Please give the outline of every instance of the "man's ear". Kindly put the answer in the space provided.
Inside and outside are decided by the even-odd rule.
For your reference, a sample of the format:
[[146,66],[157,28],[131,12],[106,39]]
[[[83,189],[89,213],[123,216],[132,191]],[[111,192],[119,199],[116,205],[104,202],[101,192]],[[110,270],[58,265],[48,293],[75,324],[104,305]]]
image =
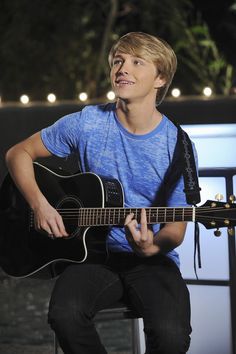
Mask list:
[[155,89],[158,89],[164,86],[165,86],[166,82],[166,79],[164,78],[160,75],[159,74],[155,80],[154,85]]

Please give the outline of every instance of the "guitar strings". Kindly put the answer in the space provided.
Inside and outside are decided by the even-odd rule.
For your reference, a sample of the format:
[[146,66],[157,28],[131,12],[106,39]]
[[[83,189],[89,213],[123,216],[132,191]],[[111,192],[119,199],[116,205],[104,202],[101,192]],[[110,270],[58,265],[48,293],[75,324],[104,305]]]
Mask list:
[[[136,218],[140,218],[141,212],[141,208],[121,208],[118,207],[114,208],[70,208],[56,209],[62,215],[63,219],[72,221],[80,219],[79,226],[88,226],[96,222],[98,225],[115,224],[119,224],[123,222],[128,213],[134,212]],[[155,208],[155,207],[146,209],[147,215],[148,223],[159,223],[177,221],[189,221],[183,218],[185,218],[193,216],[193,207],[187,207],[183,208],[179,207],[173,208]],[[197,212],[196,214],[198,218],[202,218],[206,220],[212,220],[212,219],[220,221],[226,219],[222,216],[215,216],[214,213],[220,211],[227,212],[228,214],[233,211],[233,209],[222,207],[217,207],[213,208],[209,207],[201,207],[196,210]],[[107,218],[108,223],[102,222],[102,218]],[[214,215],[204,215],[205,212],[209,214],[209,210]],[[231,221],[235,221],[235,218],[230,218]],[[31,210],[31,217],[33,216],[33,212]],[[153,214],[154,211],[158,213]],[[99,215],[97,214],[99,211]],[[171,213],[171,215],[167,215]],[[163,221],[161,220],[163,217]]]

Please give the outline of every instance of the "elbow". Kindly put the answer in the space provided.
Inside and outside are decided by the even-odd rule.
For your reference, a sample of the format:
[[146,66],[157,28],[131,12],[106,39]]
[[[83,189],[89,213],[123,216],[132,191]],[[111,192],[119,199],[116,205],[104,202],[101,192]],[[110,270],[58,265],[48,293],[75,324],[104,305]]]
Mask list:
[[14,146],[10,148],[10,150],[9,148],[5,154],[5,162],[7,166],[8,166],[10,162],[14,155]]
[[20,144],[17,144],[8,149],[5,155],[5,162],[8,168],[17,161],[22,161],[26,159],[24,158],[29,158],[32,160],[31,156],[30,155],[24,148],[25,147]]

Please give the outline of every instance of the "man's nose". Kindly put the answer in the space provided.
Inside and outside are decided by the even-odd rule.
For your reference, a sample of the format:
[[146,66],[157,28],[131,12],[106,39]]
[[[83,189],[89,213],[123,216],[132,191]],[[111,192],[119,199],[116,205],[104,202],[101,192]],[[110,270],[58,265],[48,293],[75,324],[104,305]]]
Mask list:
[[120,66],[118,72],[120,74],[125,73],[123,74],[128,74],[130,70],[129,64],[128,63],[124,61]]

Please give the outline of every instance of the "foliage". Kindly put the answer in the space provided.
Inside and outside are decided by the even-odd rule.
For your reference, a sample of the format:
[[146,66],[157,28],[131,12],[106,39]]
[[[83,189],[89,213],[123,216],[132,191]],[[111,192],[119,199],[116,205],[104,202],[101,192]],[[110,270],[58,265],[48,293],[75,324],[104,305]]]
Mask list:
[[[109,79],[109,69],[106,58],[108,51],[114,40],[124,33],[131,31],[143,31],[165,38],[174,48],[178,56],[179,66],[174,83],[183,88],[186,94],[199,93],[203,85],[210,85],[219,93],[226,93],[231,83],[232,68],[222,54],[212,37],[206,23],[193,20],[194,9],[190,0],[165,0],[161,1],[153,0],[106,0],[102,1],[98,0],[33,0],[0,0],[0,37],[1,45],[0,60],[1,74],[0,87],[3,100],[16,100],[23,93],[28,93],[33,100],[44,100],[47,94],[53,90],[59,99],[74,99],[80,91],[86,91],[94,97],[102,96],[110,86]],[[230,12],[234,12],[233,5]]]
[[213,90],[213,92],[220,94],[228,94],[231,87],[233,71],[232,65],[227,62],[222,53],[220,53],[215,42],[210,35],[208,25],[204,23],[194,25],[194,26],[185,28],[185,37],[180,40],[176,43],[175,49],[178,56],[182,73],[184,68],[184,74],[192,78],[188,85],[186,80],[185,90],[186,88],[192,92],[201,93],[204,86],[210,86]]

